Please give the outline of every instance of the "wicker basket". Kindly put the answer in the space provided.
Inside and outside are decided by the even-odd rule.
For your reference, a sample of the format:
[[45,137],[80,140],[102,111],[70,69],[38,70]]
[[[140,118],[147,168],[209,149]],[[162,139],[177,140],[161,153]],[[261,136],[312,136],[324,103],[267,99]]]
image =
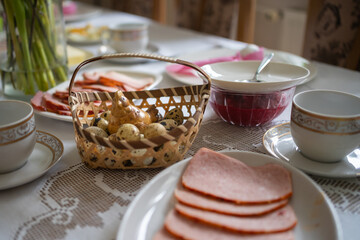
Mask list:
[[[69,92],[70,96],[69,99],[75,131],[75,138],[78,150],[83,162],[90,168],[127,169],[149,168],[166,167],[182,159],[192,144],[198,132],[209,97],[211,81],[209,76],[198,66],[183,60],[145,54],[129,53],[120,53],[95,57],[84,61],[75,70],[70,81]],[[90,124],[93,118],[99,116],[103,111],[110,110],[107,104],[113,100],[115,93],[101,92],[72,92],[76,75],[82,66],[98,60],[112,58],[125,58],[132,57],[145,58],[179,64],[185,65],[194,69],[200,73],[204,82],[203,85],[197,85],[163,89],[126,92],[123,93],[129,100],[133,104],[141,109],[146,110],[150,105],[155,104],[156,108],[163,114],[176,107],[182,109],[184,117],[184,123],[163,135],[147,139],[143,139],[136,141],[127,141],[123,140],[119,141],[97,136],[85,130]]]

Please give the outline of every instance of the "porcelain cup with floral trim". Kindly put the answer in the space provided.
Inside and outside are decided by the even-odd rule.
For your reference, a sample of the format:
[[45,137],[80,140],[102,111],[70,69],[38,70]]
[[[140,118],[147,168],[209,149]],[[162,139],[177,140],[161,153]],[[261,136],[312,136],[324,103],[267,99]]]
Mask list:
[[311,90],[296,94],[293,99],[290,125],[291,133],[294,142],[302,154],[310,159],[328,163],[340,161],[360,145],[360,97],[342,92],[329,90]]
[[4,173],[12,171],[22,167],[27,161],[34,148],[36,141],[36,134],[34,112],[32,106],[28,103],[22,101],[12,100],[0,100],[0,105],[0,173]]
[[148,29],[148,23],[133,23],[123,23],[110,26],[107,32],[107,36],[102,38],[107,38],[108,43],[107,44],[119,53],[124,52],[140,52],[145,51],[147,47],[149,42]]

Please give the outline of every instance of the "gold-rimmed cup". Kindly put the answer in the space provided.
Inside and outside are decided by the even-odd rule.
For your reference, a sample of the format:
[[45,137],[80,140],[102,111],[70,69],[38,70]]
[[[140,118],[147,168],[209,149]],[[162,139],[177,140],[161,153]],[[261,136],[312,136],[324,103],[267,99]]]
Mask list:
[[131,22],[127,23],[123,23],[112,25],[109,27],[105,34],[108,36],[103,36],[103,41],[107,42],[107,44],[117,52],[121,53],[128,52],[143,52],[147,47],[149,42],[148,23],[138,22]]
[[313,160],[330,163],[339,161],[343,159],[360,145],[360,98],[354,95],[342,92],[329,90],[311,90],[296,94],[293,99],[290,126],[292,138],[300,151],[303,155]]
[[21,168],[27,161],[34,148],[36,141],[36,131],[34,113],[32,106],[26,102],[14,100],[2,100],[0,103],[0,115],[1,113],[0,122],[0,173],[6,173]]

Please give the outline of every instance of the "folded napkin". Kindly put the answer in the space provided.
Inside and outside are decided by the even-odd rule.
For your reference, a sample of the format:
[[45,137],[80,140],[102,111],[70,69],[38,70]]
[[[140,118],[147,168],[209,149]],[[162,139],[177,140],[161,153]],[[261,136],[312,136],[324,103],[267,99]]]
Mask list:
[[[239,61],[244,60],[262,60],[264,56],[264,49],[262,48],[258,48],[258,50],[254,52],[248,53],[246,55],[242,55],[240,51],[233,56],[225,56],[214,58],[191,62],[201,67],[205,65],[214,63],[223,62]],[[166,66],[167,73],[168,72],[179,74],[190,75],[194,75],[194,72],[192,68],[183,65],[177,64],[173,64]]]

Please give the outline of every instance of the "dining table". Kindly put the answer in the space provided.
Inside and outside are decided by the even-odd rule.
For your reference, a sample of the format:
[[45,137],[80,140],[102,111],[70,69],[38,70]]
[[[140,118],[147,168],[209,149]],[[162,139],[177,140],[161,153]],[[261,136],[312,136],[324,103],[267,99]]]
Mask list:
[[[141,190],[165,168],[152,168],[128,170],[92,169],[83,164],[76,145],[73,122],[35,114],[36,130],[48,136],[54,136],[62,142],[63,146],[58,161],[35,178],[13,187],[3,187],[0,191],[0,239],[117,239],[119,228],[128,208]],[[247,43],[193,31],[173,26],[161,24],[146,18],[123,12],[96,8],[97,12],[89,17],[66,22],[66,26],[83,26],[90,23],[97,26],[126,22],[148,22],[150,42],[157,50],[152,54],[176,58],[183,55],[220,48],[240,50],[247,46]],[[255,127],[245,127],[235,126],[225,122],[215,114],[211,106],[207,105],[198,135],[184,158],[192,157],[200,148],[205,147],[216,151],[233,150],[254,152],[270,156],[263,144],[263,136],[272,127],[290,122],[291,103],[282,114],[269,123]],[[350,176],[337,176],[329,177],[306,173],[325,193],[331,201],[337,215],[341,239],[353,240],[360,239],[360,158],[357,159],[356,173]],[[311,65],[316,73],[312,79],[296,87],[296,93],[316,89],[327,89],[346,92],[360,97],[360,72],[311,60]],[[160,75],[162,79],[154,88],[183,87],[184,83],[175,79],[165,72],[167,62],[157,61],[137,62],[125,63],[102,60],[86,66],[84,70],[106,68],[118,68]],[[77,47],[91,53],[95,56],[100,54],[99,50],[102,43],[72,43]],[[0,100],[10,98],[0,92]],[[0,184],[5,179],[0,175]],[[69,80],[72,75],[73,68],[69,73]]]

